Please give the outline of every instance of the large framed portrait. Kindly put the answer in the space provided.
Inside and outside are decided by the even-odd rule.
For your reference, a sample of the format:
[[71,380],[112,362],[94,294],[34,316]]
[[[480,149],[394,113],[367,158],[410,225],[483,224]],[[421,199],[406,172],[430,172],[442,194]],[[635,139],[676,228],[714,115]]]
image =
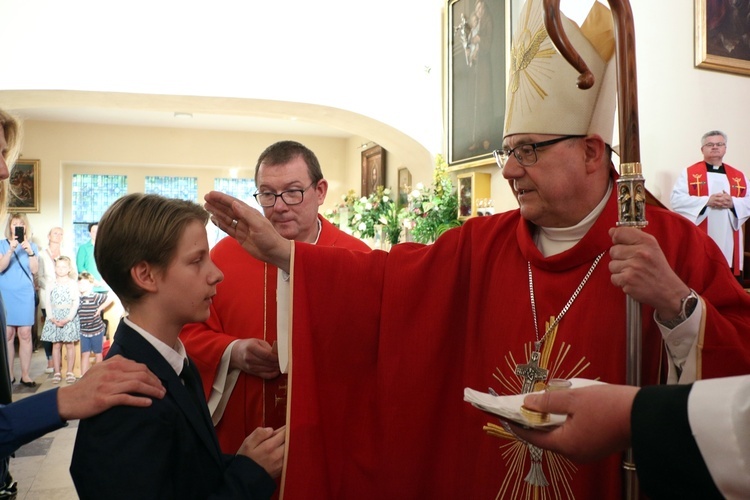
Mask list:
[[695,0],[695,63],[696,67],[716,70],[745,75],[750,75],[750,23],[750,1],[700,0]]
[[365,150],[361,154],[362,173],[361,174],[361,196],[366,197],[375,192],[378,186],[385,186],[385,175],[386,171],[385,150],[380,146],[376,145]]
[[501,148],[503,136],[508,55],[510,47],[511,19],[512,4],[521,3],[516,0],[449,0],[447,6],[445,38],[448,45],[446,52],[446,127],[447,161],[450,170],[486,165],[493,161],[492,151]]
[[16,212],[35,213],[40,211],[39,175],[40,161],[36,160],[18,159],[10,171],[9,181],[8,212]]

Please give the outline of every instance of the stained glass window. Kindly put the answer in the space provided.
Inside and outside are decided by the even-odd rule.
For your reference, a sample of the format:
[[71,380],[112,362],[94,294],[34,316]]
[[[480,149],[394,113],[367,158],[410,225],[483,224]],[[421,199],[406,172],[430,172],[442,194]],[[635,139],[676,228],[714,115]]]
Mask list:
[[214,189],[235,197],[245,202],[254,207],[259,208],[253,197],[257,190],[254,179],[246,178],[214,178]]
[[198,190],[197,186],[198,182],[197,177],[182,177],[160,176],[146,176],[145,181],[145,193],[150,194],[158,194],[168,198],[179,199],[198,202]]
[[[255,200],[253,196],[257,191],[254,180],[249,178],[214,178],[214,190],[228,194],[237,198],[245,202],[249,205],[261,211],[260,207]],[[217,228],[213,224],[209,224],[207,229],[208,233],[209,245],[212,247],[227,234]]]
[[78,247],[90,239],[88,228],[89,223],[98,221],[109,206],[115,201],[127,193],[127,176],[119,175],[73,174],[72,186],[73,221],[75,240],[75,248],[77,253]]

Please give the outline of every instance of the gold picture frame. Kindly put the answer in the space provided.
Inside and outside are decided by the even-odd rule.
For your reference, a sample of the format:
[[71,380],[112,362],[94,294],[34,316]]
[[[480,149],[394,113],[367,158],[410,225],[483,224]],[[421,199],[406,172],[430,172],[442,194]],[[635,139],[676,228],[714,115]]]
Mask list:
[[385,150],[380,146],[375,145],[361,152],[361,196],[367,197],[376,191],[378,186],[385,186],[386,165]]
[[471,172],[457,175],[458,216],[459,220],[464,221],[470,218],[483,215],[479,209],[479,200],[487,200],[491,199],[491,175],[487,173]]
[[38,213],[40,210],[40,194],[39,189],[40,171],[40,160],[18,159],[11,169],[9,179],[8,208],[8,212],[25,213]]
[[[745,2],[732,3],[732,2],[721,3],[708,0],[695,0],[695,66],[699,68],[714,70],[743,75],[750,76],[750,43],[745,35],[750,31],[750,6]],[[748,12],[738,12],[744,8]]]

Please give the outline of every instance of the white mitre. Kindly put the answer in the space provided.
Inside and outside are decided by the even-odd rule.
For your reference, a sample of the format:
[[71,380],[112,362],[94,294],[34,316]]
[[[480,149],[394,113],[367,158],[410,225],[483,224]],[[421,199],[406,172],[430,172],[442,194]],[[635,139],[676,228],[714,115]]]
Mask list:
[[583,135],[598,134],[607,144],[612,145],[614,118],[616,103],[616,73],[614,53],[614,33],[611,11],[596,1],[581,28],[562,14],[562,23],[569,39],[593,73],[595,80],[594,87],[584,90],[576,87],[578,73],[555,48],[544,26],[541,0],[529,0],[522,10],[512,44],[506,103],[506,116],[504,136],[523,133],[566,135]]

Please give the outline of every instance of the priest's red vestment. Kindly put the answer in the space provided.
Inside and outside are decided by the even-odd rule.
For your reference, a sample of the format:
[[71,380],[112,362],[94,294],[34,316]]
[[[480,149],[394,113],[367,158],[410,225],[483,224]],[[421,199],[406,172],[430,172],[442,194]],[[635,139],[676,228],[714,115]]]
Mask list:
[[[206,322],[186,325],[181,333],[181,338],[189,355],[200,371],[205,393],[208,398],[223,354],[229,344],[238,339],[259,338],[273,344],[277,337],[277,316],[276,301],[277,269],[253,258],[232,238],[224,238],[211,250],[211,257],[224,274],[224,279],[217,287],[217,292],[212,301],[210,316]],[[231,454],[236,453],[244,439],[258,426],[271,426],[275,428],[285,424],[286,414],[286,374],[269,381],[258,377],[240,373],[221,420],[216,427],[222,451]],[[317,245],[369,251],[369,247],[362,241],[339,230],[319,215],[321,230]]]
[[[293,312],[288,445],[283,485],[284,498],[369,499],[484,499],[525,497],[529,459],[527,449],[512,439],[489,436],[482,426],[498,421],[463,401],[464,387],[504,394],[520,393],[521,381],[514,373],[517,364],[526,363],[535,334],[530,304],[528,262],[532,267],[540,334],[550,316],[558,315],[600,252],[604,257],[559,325],[556,335],[545,342],[545,364],[552,377],[583,377],[625,384],[626,362],[625,294],[610,282],[608,229],[616,225],[617,207],[614,190],[604,210],[586,236],[571,250],[544,259],[533,243],[530,227],[516,211],[474,219],[442,236],[432,245],[400,244],[387,253],[378,251],[368,254],[296,244],[292,280]],[[706,302],[705,323],[699,354],[703,378],[749,373],[750,364],[750,297],[734,280],[721,253],[709,237],[680,215],[649,206],[647,232],[657,237],[671,267]],[[545,451],[542,468],[549,483],[539,498],[619,498],[621,477],[619,455],[589,465],[576,465]],[[643,306],[643,384],[659,383],[666,375],[664,346],[650,306]]]

